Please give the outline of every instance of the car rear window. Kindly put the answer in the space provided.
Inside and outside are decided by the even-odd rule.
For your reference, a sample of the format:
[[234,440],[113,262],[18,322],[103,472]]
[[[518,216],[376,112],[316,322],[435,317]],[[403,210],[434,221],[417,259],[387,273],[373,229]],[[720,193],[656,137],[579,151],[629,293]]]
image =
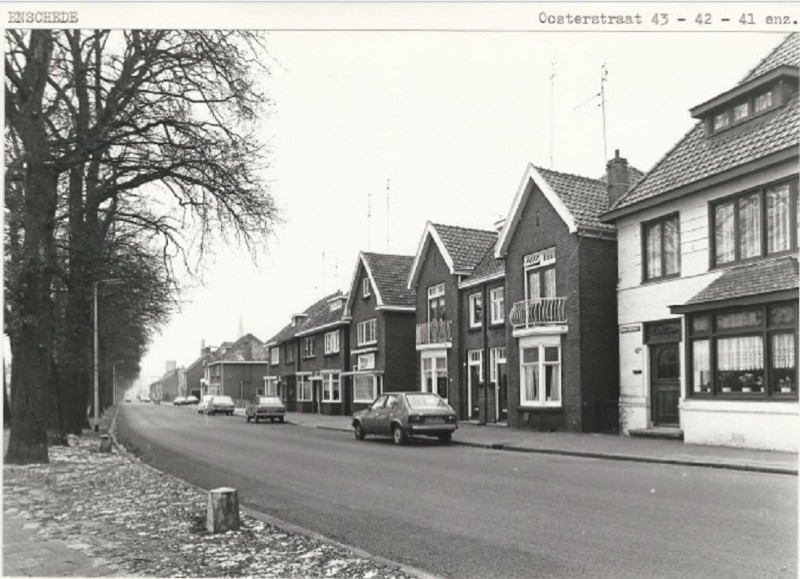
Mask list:
[[227,396],[215,396],[214,399],[215,402],[220,402],[233,404],[233,401],[231,397]]
[[263,397],[259,397],[258,402],[260,404],[281,404],[281,400],[277,397],[267,397],[261,396]]
[[433,408],[447,408],[447,404],[442,399],[435,395],[424,393],[420,393],[418,394],[407,394],[406,399],[410,408],[414,409]]

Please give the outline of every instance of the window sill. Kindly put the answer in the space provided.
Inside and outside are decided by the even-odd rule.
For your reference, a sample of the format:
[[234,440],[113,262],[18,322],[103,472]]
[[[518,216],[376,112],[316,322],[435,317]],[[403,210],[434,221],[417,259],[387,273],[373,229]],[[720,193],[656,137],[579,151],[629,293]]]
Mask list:
[[709,271],[719,271],[734,267],[765,261],[773,259],[777,259],[782,257],[795,255],[797,252],[797,248],[787,250],[749,258],[732,261],[720,264],[712,264]]
[[311,355],[313,356],[303,356],[303,358],[301,359],[306,360],[315,359],[316,357],[316,355]]
[[503,327],[505,324],[505,319],[497,321],[492,321],[489,325],[490,328],[494,328]]
[[543,411],[559,411],[563,410],[563,406],[559,403],[560,404],[521,404],[518,408],[518,412]]
[[336,356],[340,354],[340,351],[336,351],[332,352],[325,352],[324,355],[325,357],[329,357]]
[[678,273],[669,275],[667,276],[663,276],[655,278],[643,279],[640,285],[646,285],[657,284],[662,282],[666,282],[678,279],[680,279],[681,275],[679,271]]
[[341,404],[341,401],[331,401],[323,400],[322,403],[325,404]]
[[703,400],[734,401],[761,401],[765,402],[774,401],[794,401],[798,400],[798,393],[782,393],[778,392],[768,395],[764,393],[756,392],[747,393],[745,392],[725,392],[716,394],[710,393],[692,393],[687,396],[688,399]]
[[357,344],[357,347],[361,348],[362,347],[374,345],[377,345],[377,340],[376,340],[368,342],[360,343]]
[[474,326],[470,325],[468,328],[468,332],[475,333],[481,331],[482,327],[483,326],[477,325],[479,326]]

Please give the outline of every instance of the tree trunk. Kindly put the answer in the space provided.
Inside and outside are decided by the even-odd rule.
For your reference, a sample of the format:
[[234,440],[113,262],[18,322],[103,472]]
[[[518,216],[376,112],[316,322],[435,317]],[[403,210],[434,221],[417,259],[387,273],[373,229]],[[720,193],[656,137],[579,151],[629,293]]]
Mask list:
[[24,236],[20,274],[19,325],[12,377],[14,400],[11,415],[11,427],[6,462],[14,464],[43,463],[48,461],[47,442],[47,416],[44,397],[49,383],[53,338],[53,309],[51,296],[55,250],[54,238],[58,175],[50,157],[42,109],[42,104],[53,48],[52,31],[33,30],[30,37],[30,55],[15,102],[6,103],[7,111],[24,145],[25,157],[24,215],[23,220]]

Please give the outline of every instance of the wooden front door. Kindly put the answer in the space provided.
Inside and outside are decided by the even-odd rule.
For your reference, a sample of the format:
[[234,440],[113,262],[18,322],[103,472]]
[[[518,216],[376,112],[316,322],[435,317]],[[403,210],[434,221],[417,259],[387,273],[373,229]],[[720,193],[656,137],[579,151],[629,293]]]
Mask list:
[[652,421],[655,426],[677,426],[679,422],[678,406],[680,394],[680,370],[679,343],[666,343],[651,345],[651,399]]

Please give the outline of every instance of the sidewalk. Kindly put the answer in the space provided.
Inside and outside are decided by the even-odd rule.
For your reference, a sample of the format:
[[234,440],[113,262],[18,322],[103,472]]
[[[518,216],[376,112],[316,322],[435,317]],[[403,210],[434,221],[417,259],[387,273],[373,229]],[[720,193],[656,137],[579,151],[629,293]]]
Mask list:
[[[643,438],[606,434],[588,434],[557,432],[538,432],[493,425],[484,426],[461,422],[451,443],[476,447],[509,451],[564,455],[594,458],[707,467],[793,475],[798,475],[798,454],[712,446],[686,444],[681,441]],[[290,412],[285,419],[290,423],[306,427],[346,431],[351,431],[350,416],[330,416]]]

